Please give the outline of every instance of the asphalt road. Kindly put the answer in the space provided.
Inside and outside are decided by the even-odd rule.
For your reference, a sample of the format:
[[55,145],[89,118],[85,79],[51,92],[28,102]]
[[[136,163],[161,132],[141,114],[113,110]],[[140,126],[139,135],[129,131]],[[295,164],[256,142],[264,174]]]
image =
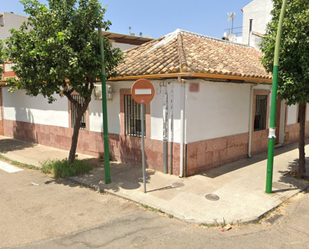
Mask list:
[[190,224],[144,208],[137,204],[108,195],[103,195],[86,188],[80,187],[67,181],[55,181],[39,172],[27,169],[14,173],[10,173],[0,170],[0,248],[72,248],[76,249],[83,248],[298,248],[309,248],[309,196],[308,192],[300,194],[284,205],[259,224],[241,225],[233,224],[231,230],[222,233],[219,227],[206,227]]

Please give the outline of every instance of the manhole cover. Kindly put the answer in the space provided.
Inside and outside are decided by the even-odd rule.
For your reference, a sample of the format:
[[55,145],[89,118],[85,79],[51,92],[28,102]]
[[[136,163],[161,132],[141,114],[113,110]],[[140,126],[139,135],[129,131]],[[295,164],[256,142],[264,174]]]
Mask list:
[[177,188],[185,186],[184,185],[184,183],[180,182],[174,182],[172,185],[172,187]]
[[215,201],[219,200],[219,196],[218,196],[214,194],[209,194],[205,195],[205,197],[206,199],[211,201]]

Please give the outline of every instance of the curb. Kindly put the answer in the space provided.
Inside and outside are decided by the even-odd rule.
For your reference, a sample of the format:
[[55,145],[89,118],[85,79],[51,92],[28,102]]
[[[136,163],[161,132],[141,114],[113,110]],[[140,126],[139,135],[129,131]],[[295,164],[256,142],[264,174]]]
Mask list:
[[[100,188],[100,186],[94,184],[88,183],[86,183],[81,180],[74,177],[68,177],[67,180],[87,188],[100,192],[100,193],[109,194],[122,199],[144,206],[148,206],[154,209],[155,210],[159,210],[163,211],[166,215],[169,215],[181,221],[185,221],[189,224],[193,224],[211,226],[222,226],[223,224],[224,223],[214,221],[210,222],[199,220],[187,218],[187,219],[180,214],[177,214],[173,212],[164,209],[160,209],[138,201],[134,200],[130,198],[119,195],[113,192],[111,192],[105,189]],[[261,215],[257,216],[248,217],[239,221],[237,221],[237,224],[244,224],[242,225],[251,224],[255,224],[257,223],[269,213],[273,211],[283,204],[283,203],[309,188],[309,184],[306,185],[306,186],[301,189],[296,193],[290,197],[283,200],[277,205],[267,211],[263,212]],[[227,223],[231,223],[228,220]],[[231,221],[233,224],[234,222]]]

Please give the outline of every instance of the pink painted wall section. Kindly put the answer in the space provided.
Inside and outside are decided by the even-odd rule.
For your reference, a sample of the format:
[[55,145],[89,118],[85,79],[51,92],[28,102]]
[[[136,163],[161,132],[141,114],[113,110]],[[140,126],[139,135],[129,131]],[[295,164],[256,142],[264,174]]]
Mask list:
[[[43,145],[66,150],[70,150],[72,132],[72,128],[67,128],[55,126],[42,125],[16,121],[4,120],[4,135],[10,137],[36,143]],[[142,160],[141,149],[141,138],[114,134],[110,134],[109,138],[111,159],[129,164],[141,165]],[[79,135],[79,139],[77,148],[77,152],[97,157],[104,155],[104,145],[103,134],[99,132],[93,132],[85,130],[80,130]],[[145,138],[145,154],[147,167],[159,171],[163,171],[163,145],[162,141]],[[174,155],[173,162],[174,167],[173,172],[175,174],[179,174],[179,144],[174,143],[173,150]]]
[[254,131],[252,133],[252,139],[251,154],[254,154],[265,151],[268,149],[268,137],[269,129],[264,129],[266,130]]
[[[204,171],[246,157],[248,152],[248,133],[241,134],[196,142],[187,144],[187,148],[186,177]],[[4,135],[15,138],[61,149],[69,150],[71,143],[72,129],[60,127],[4,120]],[[141,165],[142,156],[141,153],[141,138],[114,134],[110,134],[109,137],[111,159],[129,164]],[[99,132],[93,132],[85,130],[80,130],[77,152],[98,157],[104,155],[103,134]],[[159,140],[152,140],[146,137],[145,144],[146,164],[148,168],[160,171],[163,171],[163,143]],[[252,133],[252,154],[267,150],[268,144],[268,129]],[[180,154],[180,144],[174,142],[173,147],[173,174],[179,175]],[[287,131],[286,143],[296,142],[298,138],[299,124],[285,126]],[[168,144],[168,170],[170,166],[170,144]],[[306,136],[309,137],[309,121],[306,124]]]
[[[295,123],[297,124],[291,124],[286,126],[285,129],[285,143],[287,144],[297,142],[299,137],[299,123]],[[307,121],[305,125],[305,136],[308,137],[309,137],[309,121]]]
[[244,133],[242,134],[236,135],[213,139],[207,140],[191,143],[187,145],[187,176],[191,175],[222,165],[239,159],[247,156],[248,148],[248,133]]

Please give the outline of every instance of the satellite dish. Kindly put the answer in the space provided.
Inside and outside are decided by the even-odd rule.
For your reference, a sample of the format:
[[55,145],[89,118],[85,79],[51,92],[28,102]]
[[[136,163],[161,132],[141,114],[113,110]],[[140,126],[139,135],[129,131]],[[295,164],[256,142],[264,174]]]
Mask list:
[[235,34],[230,34],[227,36],[229,41],[234,42],[236,42],[237,39]]

